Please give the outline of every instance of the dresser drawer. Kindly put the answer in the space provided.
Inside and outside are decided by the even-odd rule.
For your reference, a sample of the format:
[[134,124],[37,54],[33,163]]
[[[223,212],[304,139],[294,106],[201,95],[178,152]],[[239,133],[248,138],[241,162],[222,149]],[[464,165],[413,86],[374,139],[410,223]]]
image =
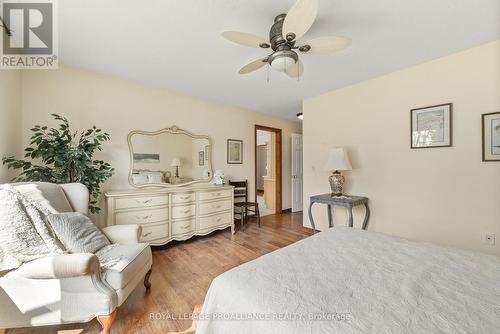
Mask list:
[[120,212],[115,213],[115,224],[121,225],[136,224],[146,224],[163,221],[168,221],[168,208],[163,208],[159,209],[147,209],[134,211]]
[[172,236],[181,235],[183,235],[187,233],[192,232],[195,230],[195,219],[191,219],[189,220],[177,221],[172,223]]
[[228,224],[232,223],[231,220],[232,216],[231,213],[222,213],[224,214],[220,214],[207,217],[200,217],[199,220],[199,229],[202,230],[211,228],[226,224]]
[[193,203],[192,205],[178,206],[172,207],[172,219],[178,219],[191,217],[195,215],[196,211],[196,207]]
[[167,195],[163,196],[156,196],[142,197],[120,198],[115,199],[115,210],[134,208],[138,208],[156,206],[162,206],[168,204],[168,196]]
[[163,223],[161,224],[155,224],[144,226],[142,226],[142,231],[140,239],[141,242],[146,242],[162,238],[167,238],[169,233],[168,230],[168,223]]
[[200,192],[199,194],[199,198],[201,201],[206,200],[210,200],[228,197],[232,197],[232,191],[229,189],[223,189],[223,190],[204,192]]
[[178,194],[173,194],[172,197],[172,203],[175,204],[179,204],[193,202],[196,200],[196,194],[194,193],[182,193]]
[[211,202],[200,203],[199,206],[199,214],[202,215],[211,214],[223,211],[231,210],[232,206],[232,200],[228,199],[227,200],[223,200]]

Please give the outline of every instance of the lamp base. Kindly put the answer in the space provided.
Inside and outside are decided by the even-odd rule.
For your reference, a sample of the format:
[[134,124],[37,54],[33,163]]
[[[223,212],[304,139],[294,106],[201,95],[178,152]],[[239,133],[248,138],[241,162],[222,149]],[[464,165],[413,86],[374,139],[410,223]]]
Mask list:
[[330,175],[329,180],[332,193],[332,196],[341,196],[342,194],[343,186],[345,182],[345,178],[339,171],[335,171]]

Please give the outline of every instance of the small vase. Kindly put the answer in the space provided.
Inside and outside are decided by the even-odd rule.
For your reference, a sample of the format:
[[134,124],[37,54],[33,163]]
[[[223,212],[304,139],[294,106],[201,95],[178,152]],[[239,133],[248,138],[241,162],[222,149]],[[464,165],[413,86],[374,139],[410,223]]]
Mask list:
[[342,195],[342,191],[345,180],[345,177],[338,171],[334,171],[331,176],[330,174],[329,180],[332,193],[332,196],[340,196]]

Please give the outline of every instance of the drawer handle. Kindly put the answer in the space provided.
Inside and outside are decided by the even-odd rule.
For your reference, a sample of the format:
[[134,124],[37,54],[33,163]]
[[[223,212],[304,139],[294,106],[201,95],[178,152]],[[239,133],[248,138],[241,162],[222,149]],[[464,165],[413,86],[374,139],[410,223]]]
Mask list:
[[138,203],[143,204],[147,204],[153,201],[151,200],[153,199],[149,199],[147,200],[142,200],[144,201],[138,200],[135,201]]
[[221,218],[219,218],[215,221],[218,222],[219,222],[223,219]]
[[190,196],[185,196],[181,197],[182,200],[186,200],[190,198]]
[[147,219],[152,218],[152,214],[148,214],[150,215],[140,216],[136,216],[137,219],[143,219],[143,220]]
[[192,224],[188,224],[186,225],[181,228],[185,229],[189,228],[191,225]]
[[223,194],[219,192],[218,193],[214,193],[211,195],[216,196],[220,196]]
[[213,207],[214,209],[218,209],[221,208],[221,205],[214,205]]
[[152,232],[149,232],[144,234],[143,233],[142,238],[144,238],[152,234]]
[[191,209],[187,209],[189,210],[184,210],[182,213],[186,214],[191,212]]

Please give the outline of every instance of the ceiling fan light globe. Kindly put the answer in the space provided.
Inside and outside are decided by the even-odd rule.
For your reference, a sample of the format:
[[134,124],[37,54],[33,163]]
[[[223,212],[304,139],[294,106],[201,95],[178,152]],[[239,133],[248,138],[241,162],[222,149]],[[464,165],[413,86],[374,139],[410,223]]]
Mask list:
[[294,65],[296,62],[294,58],[284,56],[282,57],[278,57],[274,59],[271,63],[271,67],[275,70],[279,72],[286,72],[287,68]]
[[288,68],[292,67],[296,64],[298,60],[298,56],[296,52],[289,50],[283,50],[277,51],[270,55],[268,59],[269,63],[273,69],[279,72],[286,72]]

